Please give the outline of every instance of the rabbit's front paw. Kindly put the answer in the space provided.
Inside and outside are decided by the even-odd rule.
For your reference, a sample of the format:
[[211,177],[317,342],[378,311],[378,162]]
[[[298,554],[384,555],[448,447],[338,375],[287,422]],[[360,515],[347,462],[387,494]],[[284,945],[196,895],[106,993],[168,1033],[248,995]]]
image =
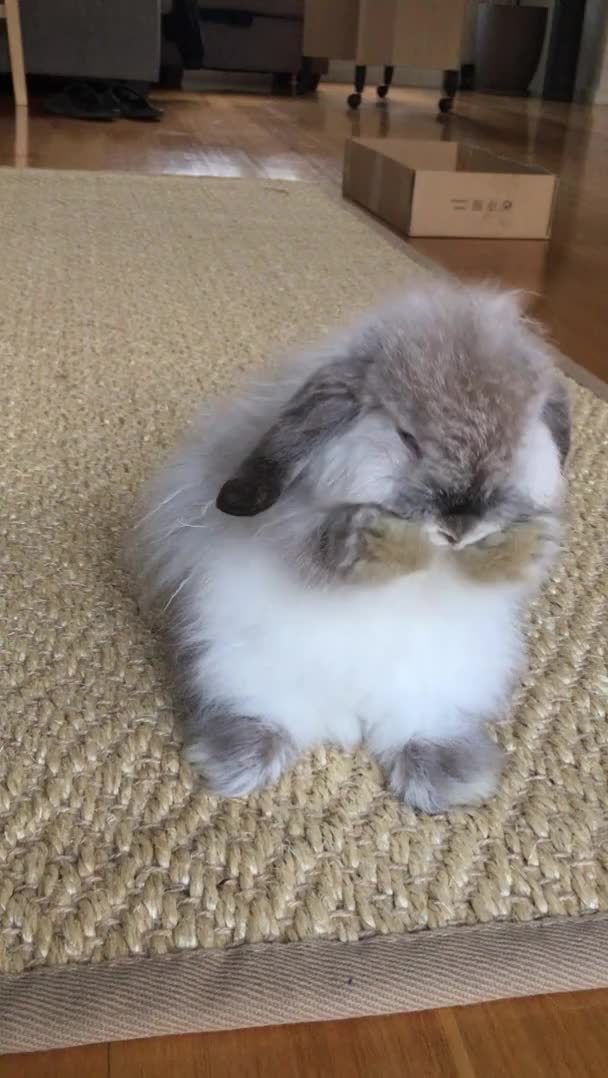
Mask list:
[[362,550],[361,555],[353,571],[353,576],[360,581],[378,581],[411,574],[428,566],[431,560],[432,552],[428,541],[418,525],[395,516],[384,513],[376,516],[364,530],[361,544]]
[[515,525],[506,533],[495,533],[480,541],[454,553],[460,569],[471,579],[478,583],[487,584],[524,580],[535,566],[542,570],[559,549],[559,533],[555,520],[534,519],[525,523]]
[[430,564],[432,553],[428,539],[418,525],[411,522],[401,520],[399,516],[384,514],[369,528],[365,553],[368,557],[361,565],[363,572],[367,566],[372,576],[384,577],[407,576],[411,572],[426,568]]
[[185,757],[203,777],[210,792],[221,796],[232,797],[242,796],[275,783],[296,756],[295,745],[287,733],[274,724],[253,717],[215,713],[212,718],[198,722],[194,721],[189,724],[185,745]]
[[387,774],[391,789],[412,807],[431,814],[445,811],[454,806],[482,802],[495,793],[500,775],[503,755],[493,741],[481,729],[470,736],[443,741],[412,740],[396,751],[382,754],[380,760]]
[[362,505],[344,505],[333,510],[328,516],[318,534],[317,558],[324,571],[332,576],[361,583],[382,581],[411,573],[428,565],[432,555],[430,546],[418,526],[387,512],[379,506],[366,504]]
[[352,578],[361,562],[365,562],[368,556],[368,540],[374,533],[382,516],[381,510],[373,505],[345,505],[336,508],[328,515],[319,533],[318,546],[321,564],[327,572],[345,579]]

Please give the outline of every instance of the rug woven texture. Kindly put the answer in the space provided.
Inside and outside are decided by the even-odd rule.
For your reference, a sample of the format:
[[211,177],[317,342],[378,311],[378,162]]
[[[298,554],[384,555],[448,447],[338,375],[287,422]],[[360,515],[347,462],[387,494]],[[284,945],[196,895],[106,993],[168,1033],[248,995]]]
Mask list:
[[304,759],[273,789],[247,799],[224,801],[207,796],[182,760],[172,703],[153,636],[139,616],[121,560],[123,537],[140,483],[174,442],[195,408],[283,346],[312,339],[375,299],[425,272],[408,256],[406,245],[316,188],[286,183],[5,171],[0,173],[2,256],[0,466],[0,620],[3,655],[0,686],[0,970],[11,973],[35,967],[264,941],[343,939],[503,920],[522,921],[608,910],[608,607],[608,405],[572,383],[575,424],[568,545],[529,621],[530,664],[509,718],[497,731],[509,757],[498,797],[477,810],[420,818],[384,790],[380,774],[364,751],[348,755],[324,748]]

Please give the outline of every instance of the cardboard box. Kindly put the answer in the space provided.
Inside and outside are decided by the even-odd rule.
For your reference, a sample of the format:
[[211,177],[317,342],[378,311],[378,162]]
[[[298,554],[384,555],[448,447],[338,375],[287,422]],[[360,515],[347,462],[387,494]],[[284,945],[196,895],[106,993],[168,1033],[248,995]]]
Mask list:
[[413,239],[417,252],[429,259],[434,265],[439,265],[459,279],[472,281],[489,280],[506,289],[515,289],[524,293],[524,306],[532,308],[538,297],[546,291],[549,243],[522,239],[512,243],[499,239],[461,238],[424,238]]
[[557,184],[557,178],[549,172],[453,142],[371,138],[346,140],[342,192],[384,220],[398,231],[412,237],[467,237],[547,239],[550,234]]
[[337,60],[351,60],[362,65],[406,65],[430,69],[460,69],[467,0],[356,0],[306,0],[304,14],[303,55],[324,57]]

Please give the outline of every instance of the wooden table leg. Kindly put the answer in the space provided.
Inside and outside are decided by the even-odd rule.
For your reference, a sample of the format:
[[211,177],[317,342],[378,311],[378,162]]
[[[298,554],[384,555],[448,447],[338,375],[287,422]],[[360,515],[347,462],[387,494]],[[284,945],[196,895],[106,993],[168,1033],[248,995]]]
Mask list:
[[16,106],[27,106],[28,101],[20,18],[19,0],[4,0],[4,12],[6,20],[12,79],[15,102]]

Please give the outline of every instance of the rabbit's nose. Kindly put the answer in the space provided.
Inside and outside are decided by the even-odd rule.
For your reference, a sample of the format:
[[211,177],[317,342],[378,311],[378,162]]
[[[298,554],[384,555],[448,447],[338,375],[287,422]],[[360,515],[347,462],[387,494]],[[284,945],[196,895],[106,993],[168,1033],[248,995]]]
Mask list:
[[455,530],[452,530],[449,525],[437,522],[429,525],[426,530],[431,543],[436,546],[441,547],[454,546],[458,541],[459,537]]
[[439,529],[438,535],[448,544],[451,545],[455,544],[458,540],[459,536],[446,528],[444,527]]
[[445,541],[451,545],[461,542],[471,530],[478,523],[478,519],[475,514],[466,512],[446,514],[439,522],[439,529]]

